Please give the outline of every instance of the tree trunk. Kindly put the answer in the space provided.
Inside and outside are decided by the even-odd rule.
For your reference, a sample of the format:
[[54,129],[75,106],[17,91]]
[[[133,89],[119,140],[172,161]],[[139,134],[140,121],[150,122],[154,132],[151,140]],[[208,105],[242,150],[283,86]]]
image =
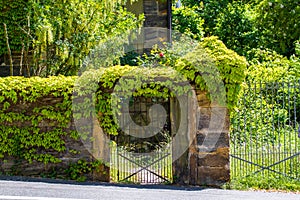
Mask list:
[[6,43],[8,51],[9,60],[10,64],[10,76],[13,76],[13,62],[12,58],[11,51],[9,44],[9,40],[8,36],[7,27],[5,23],[3,23],[4,27],[5,35],[6,39]]

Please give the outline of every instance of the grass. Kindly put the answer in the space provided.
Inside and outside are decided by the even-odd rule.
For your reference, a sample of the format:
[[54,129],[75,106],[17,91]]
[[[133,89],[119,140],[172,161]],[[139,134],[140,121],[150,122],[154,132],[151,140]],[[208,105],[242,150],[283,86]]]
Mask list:
[[[300,156],[295,154],[298,152],[294,150],[285,150],[279,151],[272,148],[266,148],[263,150],[260,148],[249,150],[249,148],[236,148],[232,154],[240,158],[238,159],[231,156],[231,182],[225,185],[224,188],[228,189],[247,190],[251,189],[256,190],[282,190],[287,191],[300,192]],[[287,158],[292,156],[297,155],[289,159]],[[284,161],[282,160],[287,159]]]
[[274,190],[290,192],[300,192],[300,180],[292,179],[287,177],[281,176],[273,176],[267,177],[262,174],[251,175],[253,176],[236,178],[232,179],[230,183],[224,185],[224,189],[248,190],[252,189],[253,190]]
[[252,136],[249,134],[244,134],[244,137],[250,139],[246,142],[241,144],[234,142],[243,137],[239,137],[231,141],[231,177],[232,181],[223,187],[227,189],[248,190],[274,190],[300,192],[300,154],[299,156],[300,146],[299,139],[293,130],[286,129],[284,133],[278,139],[271,142],[267,141],[264,143],[259,143],[251,140]]

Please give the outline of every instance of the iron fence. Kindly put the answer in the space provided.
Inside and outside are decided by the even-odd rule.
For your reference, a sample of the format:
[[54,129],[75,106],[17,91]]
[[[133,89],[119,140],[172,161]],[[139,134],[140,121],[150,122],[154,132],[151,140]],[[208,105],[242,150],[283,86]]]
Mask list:
[[[159,98],[131,97],[129,101],[129,105],[121,104],[120,116],[120,123],[122,128],[117,136],[112,136],[111,139],[113,141],[110,150],[111,154],[110,169],[110,175],[113,182],[122,182],[144,184],[149,184],[172,183],[172,148],[169,142],[171,136],[170,111],[170,103],[169,99]],[[162,115],[158,112],[151,112],[152,105],[160,104],[166,111],[166,116]],[[152,136],[148,137],[149,133],[148,131],[152,129],[154,130],[158,127],[162,127],[162,130]],[[138,128],[136,125],[143,126],[150,126],[149,129]],[[168,118],[165,121],[164,118]]]
[[274,177],[283,176],[295,179],[300,179],[300,129],[299,125],[300,121],[300,81],[292,80],[291,81],[267,83],[260,82],[256,83],[244,83],[242,92],[236,109],[232,112],[231,123],[231,177],[234,178],[250,176],[259,174],[265,177]]

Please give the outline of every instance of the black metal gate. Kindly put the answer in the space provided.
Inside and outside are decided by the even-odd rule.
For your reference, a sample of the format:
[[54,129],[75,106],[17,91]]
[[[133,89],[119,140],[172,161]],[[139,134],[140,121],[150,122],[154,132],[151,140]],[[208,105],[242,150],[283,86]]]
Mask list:
[[231,174],[232,178],[243,177],[255,175],[261,175],[264,177],[274,177],[283,176],[295,179],[299,179],[300,175],[300,87],[300,81],[290,81],[288,82],[266,83],[245,83],[243,92],[238,105],[231,120],[232,127],[231,134]]
[[[122,182],[144,184],[149,184],[172,183],[172,148],[170,145],[171,134],[170,115],[170,103],[169,99],[157,98],[136,97],[132,97],[128,107],[121,108],[121,115],[123,114],[129,113],[132,120],[131,122],[141,127],[149,125],[150,121],[152,121],[152,125],[163,128],[159,132],[147,138],[147,134],[142,128],[138,130],[127,124],[126,118],[121,118],[122,130],[119,131],[119,135],[112,137],[110,171],[112,182]],[[165,111],[166,115],[160,115],[159,113],[151,112],[151,108],[157,104],[162,106]]]

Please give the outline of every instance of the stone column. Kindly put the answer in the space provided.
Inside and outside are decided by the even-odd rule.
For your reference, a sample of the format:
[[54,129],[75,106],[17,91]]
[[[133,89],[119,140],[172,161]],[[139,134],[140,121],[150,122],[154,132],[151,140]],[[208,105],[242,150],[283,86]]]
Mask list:
[[208,99],[205,92],[201,91],[196,91],[199,108],[198,126],[196,131],[196,137],[189,149],[189,154],[190,184],[193,185],[220,186],[229,181],[230,177],[229,150],[229,115],[226,107],[222,107],[216,104],[212,104]]
[[[184,121],[178,121],[178,114],[173,114],[178,112],[178,106],[174,105],[172,110],[174,113],[170,115],[173,116],[173,123],[186,123],[186,129],[182,140],[191,139],[191,143],[186,152],[178,159],[173,162],[173,175],[175,184],[184,184],[204,186],[216,186],[218,187],[229,181],[230,176],[229,161],[229,115],[226,107],[222,107],[209,101],[207,97],[207,93],[203,91],[196,91],[197,101],[193,103],[193,99],[188,98],[187,108],[181,108],[181,112],[180,114]],[[173,154],[177,150],[178,146],[173,146]],[[198,111],[196,103],[197,104],[198,102]],[[185,130],[181,130],[182,133]]]
[[[109,137],[105,136],[100,126],[97,118],[95,118],[91,121],[93,121],[93,125],[92,136],[93,137],[92,144],[92,153],[91,151],[94,160],[98,160],[106,162],[110,161],[110,152]],[[98,169],[93,171],[92,178],[95,181],[100,181],[109,182],[110,180],[110,169],[109,167],[104,165],[100,165]]]

